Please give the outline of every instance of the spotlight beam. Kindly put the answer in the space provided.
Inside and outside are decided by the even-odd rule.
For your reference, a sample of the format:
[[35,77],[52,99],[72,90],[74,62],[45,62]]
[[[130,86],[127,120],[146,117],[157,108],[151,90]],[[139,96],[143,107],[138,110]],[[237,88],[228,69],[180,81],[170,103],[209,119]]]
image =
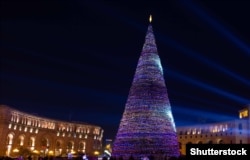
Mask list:
[[223,96],[229,99],[231,99],[242,104],[248,104],[250,100],[236,95],[220,89],[216,87],[210,85],[199,81],[188,77],[189,76],[185,76],[182,74],[180,74],[176,72],[172,71],[169,68],[168,70],[168,74],[170,74],[178,79],[181,79],[183,82],[192,84],[193,85],[197,86],[213,93],[215,93],[221,96]]
[[[192,57],[200,62],[204,63],[211,67],[217,71],[219,71],[230,77],[235,79],[248,86],[250,86],[250,81],[243,77],[218,64],[217,64],[205,57],[200,54],[196,53],[193,51],[176,42],[171,38],[164,35],[158,32],[158,35],[156,31],[157,39],[159,40],[167,45],[176,49],[187,55],[191,56]],[[126,24],[128,24],[134,27],[141,32],[144,31],[144,25],[140,23],[136,22],[136,21],[133,17],[129,17],[124,13],[106,5],[103,3],[93,3],[89,1],[88,2],[87,4],[82,4],[82,1],[79,5],[89,5],[96,8],[97,9],[104,14],[108,15]],[[250,51],[249,47],[248,50]]]
[[249,56],[250,56],[250,45],[245,44],[245,43],[235,36],[227,29],[221,24],[215,20],[215,19],[210,16],[196,4],[193,3],[189,0],[180,0],[185,4],[184,6],[188,8],[192,11],[198,16],[200,17],[200,19],[206,22],[210,25],[221,34],[225,36],[225,37],[236,45],[241,49]]
[[184,99],[188,98],[188,100],[192,100],[191,101],[200,103],[212,106],[216,106],[222,109],[223,108],[228,110],[232,109],[230,110],[235,111],[232,107],[230,109],[229,106],[225,105],[221,103],[215,102],[206,97],[206,99],[204,98],[199,97],[190,95],[191,94],[184,94],[180,92],[177,92],[173,91],[170,93],[176,96],[181,97],[183,98],[184,96]]
[[186,55],[190,56],[199,62],[203,64],[205,64],[217,71],[219,71],[232,78],[233,78],[238,81],[245,84],[246,86],[250,86],[250,80],[247,79],[235,73],[220,65],[205,57],[200,54],[197,53],[188,48],[187,48],[168,37],[163,35],[164,34],[159,34],[158,37],[158,39],[162,41],[165,44],[176,49],[182,53],[186,54]]
[[174,106],[173,109],[174,107],[173,111],[179,113],[185,113],[186,115],[193,116],[199,118],[202,114],[202,118],[208,119],[216,121],[219,121],[219,119],[224,120],[228,120],[232,119],[231,120],[236,118],[237,117],[229,116],[224,114],[220,114],[212,112],[202,110],[194,109],[190,109],[194,107],[192,106],[193,107],[189,106]]

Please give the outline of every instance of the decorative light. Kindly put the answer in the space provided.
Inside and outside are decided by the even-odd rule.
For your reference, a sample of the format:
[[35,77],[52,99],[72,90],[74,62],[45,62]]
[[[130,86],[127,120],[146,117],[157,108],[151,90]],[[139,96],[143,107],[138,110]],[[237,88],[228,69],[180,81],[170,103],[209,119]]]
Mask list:
[[48,153],[49,155],[53,155],[54,153],[51,149]]
[[94,151],[94,155],[99,155],[101,153],[98,151]]
[[39,154],[39,151],[37,150],[33,150],[33,153],[38,154]]
[[[121,156],[126,159],[131,155],[136,159],[138,159],[146,155],[150,155],[151,154],[157,156],[162,155],[166,155],[169,157],[179,157],[179,148],[175,125],[173,117],[164,78],[161,64],[157,49],[151,24],[149,25],[142,51],[137,66],[126,104],[125,108],[113,146],[112,155],[117,157]],[[152,16],[150,16],[150,21],[152,21]]]
[[149,20],[150,24],[152,21],[152,15],[150,15]]
[[18,153],[20,151],[16,148],[14,149],[13,150],[14,153]]

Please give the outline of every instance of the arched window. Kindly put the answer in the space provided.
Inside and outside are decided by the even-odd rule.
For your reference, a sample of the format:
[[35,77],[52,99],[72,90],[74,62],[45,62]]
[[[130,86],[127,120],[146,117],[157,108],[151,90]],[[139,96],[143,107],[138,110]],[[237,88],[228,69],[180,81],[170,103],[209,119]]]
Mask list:
[[42,138],[41,141],[41,145],[44,150],[46,148],[49,147],[49,144],[47,139],[46,138]]
[[34,150],[35,146],[35,137],[30,137],[30,139],[28,141],[28,145],[30,149],[30,150]]
[[56,149],[60,149],[61,147],[61,142],[60,141],[56,141]]
[[61,140],[57,140],[56,142],[55,151],[55,156],[61,156],[62,152],[62,141]]
[[13,144],[13,140],[14,134],[10,133],[9,135],[8,133],[7,140],[7,145],[12,145]]
[[242,130],[242,124],[240,122],[238,126],[239,130]]
[[80,142],[79,145],[79,151],[81,152],[85,152],[86,144],[86,142]]
[[6,155],[9,156],[10,156],[10,154],[13,142],[14,134],[13,133],[9,133],[7,137],[7,141],[6,144],[7,142],[7,146]]
[[25,136],[24,135],[20,135],[19,137],[19,141],[18,145],[23,146],[24,144],[24,140]]
[[33,147],[33,148],[30,149],[33,149],[34,148],[35,145],[35,137],[30,137],[30,139],[29,146],[32,147]]
[[219,144],[224,144],[223,140],[219,140],[218,143]]
[[69,151],[73,150],[74,146],[73,142],[69,141],[71,142],[68,142],[67,147],[68,151]]

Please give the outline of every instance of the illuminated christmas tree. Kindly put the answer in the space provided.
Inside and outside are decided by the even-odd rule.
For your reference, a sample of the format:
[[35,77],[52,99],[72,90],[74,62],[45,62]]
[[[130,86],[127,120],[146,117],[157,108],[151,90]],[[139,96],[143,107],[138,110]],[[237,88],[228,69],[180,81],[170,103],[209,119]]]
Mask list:
[[138,63],[130,91],[128,97],[125,108],[116,137],[113,145],[112,156],[119,157],[121,156],[126,159],[131,155],[137,159],[146,156],[153,155],[155,158],[160,156],[177,157],[179,156],[179,148],[177,138],[175,125],[168,96],[160,60],[151,24],[149,24],[144,44]]

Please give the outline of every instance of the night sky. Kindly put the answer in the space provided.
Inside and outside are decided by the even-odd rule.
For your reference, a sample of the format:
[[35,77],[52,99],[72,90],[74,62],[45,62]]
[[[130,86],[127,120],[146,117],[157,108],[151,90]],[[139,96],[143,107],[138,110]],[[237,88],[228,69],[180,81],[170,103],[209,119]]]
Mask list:
[[199,1],[181,0],[133,2],[71,0],[49,1],[24,0],[14,1],[1,1],[1,74],[0,103],[8,105],[18,110],[54,119],[85,122],[102,126],[105,138],[114,138],[123,112],[136,67],[142,48],[148,24],[149,13],[153,15],[153,25],[156,41],[164,72],[164,76],[175,121],[177,126],[215,122],[238,118],[238,110],[250,103],[250,9],[249,11],[250,1],[231,0],[205,0]]

